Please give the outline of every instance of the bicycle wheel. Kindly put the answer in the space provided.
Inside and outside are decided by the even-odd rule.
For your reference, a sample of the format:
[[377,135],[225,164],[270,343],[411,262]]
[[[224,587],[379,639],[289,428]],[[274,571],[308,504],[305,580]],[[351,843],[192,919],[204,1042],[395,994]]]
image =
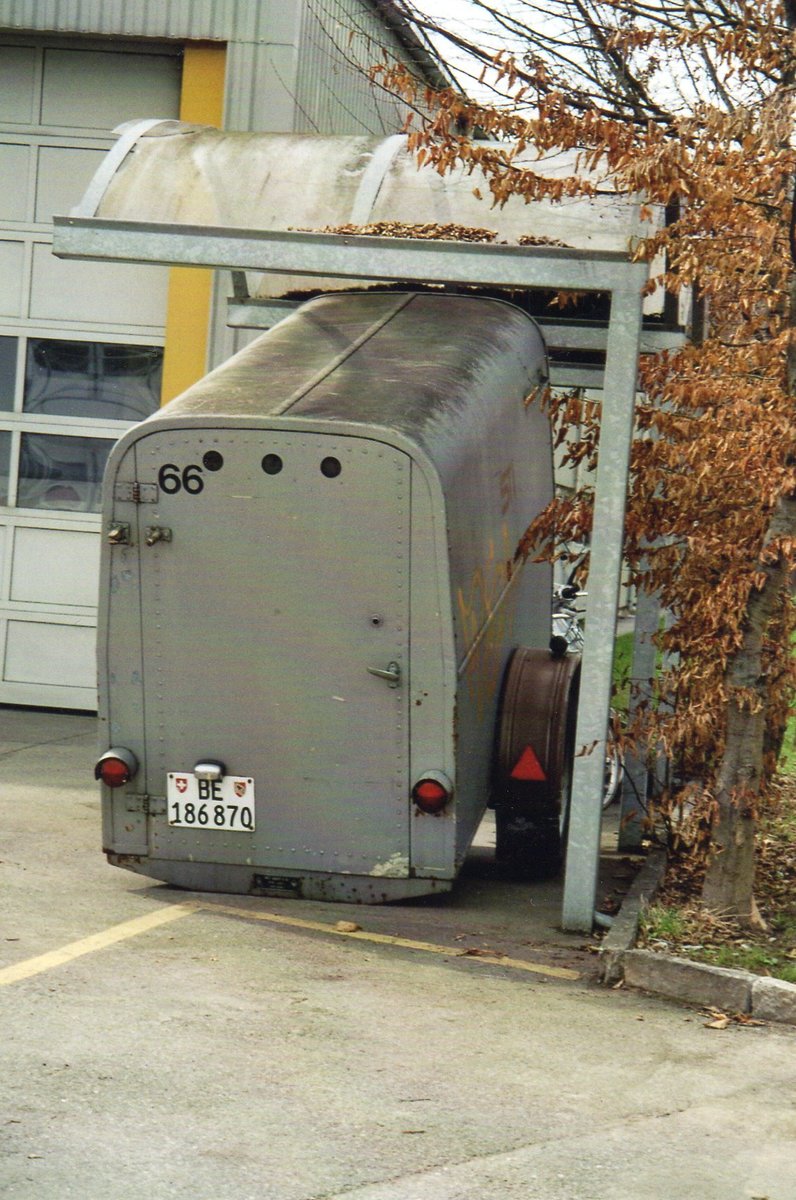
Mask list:
[[624,774],[624,766],[622,756],[618,747],[611,723],[609,723],[606,740],[605,755],[605,770],[602,806],[606,808],[619,798]]

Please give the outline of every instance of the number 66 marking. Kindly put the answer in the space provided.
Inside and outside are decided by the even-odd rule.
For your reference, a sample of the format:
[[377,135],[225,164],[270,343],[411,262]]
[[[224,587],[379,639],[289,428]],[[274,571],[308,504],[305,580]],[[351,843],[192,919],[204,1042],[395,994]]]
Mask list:
[[203,491],[204,485],[201,467],[197,464],[189,464],[181,472],[179,467],[172,463],[166,463],[160,469],[158,475],[158,485],[165,494],[172,495],[184,490],[191,495],[197,495]]

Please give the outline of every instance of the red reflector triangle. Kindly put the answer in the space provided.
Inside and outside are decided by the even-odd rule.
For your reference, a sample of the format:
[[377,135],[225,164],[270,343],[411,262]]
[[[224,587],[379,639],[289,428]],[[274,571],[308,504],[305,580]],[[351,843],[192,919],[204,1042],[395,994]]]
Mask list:
[[520,756],[511,773],[511,778],[522,781],[545,781],[547,777],[535,752],[529,744]]

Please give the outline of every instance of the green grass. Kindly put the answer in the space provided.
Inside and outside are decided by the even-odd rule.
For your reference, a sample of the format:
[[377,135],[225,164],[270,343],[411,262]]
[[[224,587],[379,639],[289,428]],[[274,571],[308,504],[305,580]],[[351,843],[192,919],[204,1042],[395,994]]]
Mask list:
[[781,754],[779,762],[779,769],[782,774],[792,776],[796,775],[796,714],[792,714],[787,725]]
[[792,965],[782,961],[781,956],[759,945],[721,946],[706,949],[701,961],[711,964],[728,968],[745,970],[757,974],[775,976],[792,982],[792,977],[796,976],[796,962]]
[[[790,776],[796,775],[796,711],[794,711],[788,720],[779,763],[779,769],[782,774]],[[796,633],[791,640],[792,652],[796,655]]]
[[714,965],[744,970],[796,983],[796,787],[790,780],[779,789],[779,798],[774,810],[763,814],[760,820],[756,874],[754,891],[765,926],[749,930],[730,919],[719,916],[701,907],[698,900],[678,905],[676,893],[669,892],[642,914],[639,929],[639,944],[661,953],[671,954]]
[[640,917],[639,944],[661,953],[667,953],[715,966],[743,970],[796,983],[796,963],[791,925],[796,933],[796,923],[789,915],[784,922],[773,920],[768,934],[741,935],[727,923],[698,908],[681,909],[662,905],[651,905]]
[[611,705],[618,711],[627,712],[629,701],[630,686],[629,681],[632,664],[633,648],[633,632],[628,632],[616,637],[613,670],[613,685],[614,693]]
[[640,926],[643,937],[648,940],[679,942],[688,936],[688,922],[682,911],[675,907],[652,905],[643,911],[640,920]]

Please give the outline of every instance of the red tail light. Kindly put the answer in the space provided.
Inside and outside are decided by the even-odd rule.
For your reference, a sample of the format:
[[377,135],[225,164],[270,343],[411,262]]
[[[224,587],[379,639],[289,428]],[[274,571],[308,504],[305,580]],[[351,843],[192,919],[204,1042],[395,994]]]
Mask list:
[[136,773],[138,769],[138,762],[134,754],[126,748],[112,748],[103,754],[95,765],[94,773],[95,779],[100,780],[107,786],[111,788],[117,788],[125,785]]
[[420,779],[414,786],[412,790],[412,798],[414,802],[421,811],[428,814],[436,814],[442,811],[450,801],[452,794],[452,785],[446,776],[440,772],[429,772]]

